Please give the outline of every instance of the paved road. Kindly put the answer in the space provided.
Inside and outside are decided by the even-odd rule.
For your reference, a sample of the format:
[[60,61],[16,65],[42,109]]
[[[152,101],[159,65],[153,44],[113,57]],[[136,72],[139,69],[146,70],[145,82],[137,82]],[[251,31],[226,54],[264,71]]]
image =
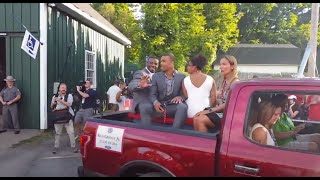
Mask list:
[[0,176],[3,177],[77,177],[77,168],[81,163],[81,157],[80,153],[73,153],[70,147],[68,137],[65,133],[61,139],[61,150],[56,154],[52,154],[53,138],[46,140],[42,142],[33,143],[29,143],[18,146],[14,148],[4,149],[0,150]]

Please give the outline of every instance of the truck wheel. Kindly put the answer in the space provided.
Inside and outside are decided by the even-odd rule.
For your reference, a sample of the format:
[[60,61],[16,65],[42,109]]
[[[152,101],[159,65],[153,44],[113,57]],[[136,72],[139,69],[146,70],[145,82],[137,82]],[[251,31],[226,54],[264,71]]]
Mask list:
[[145,174],[144,174],[139,177],[167,177],[163,174],[158,172],[150,172]]
[[78,175],[78,177],[85,177],[84,170],[83,166],[79,166],[77,171]]

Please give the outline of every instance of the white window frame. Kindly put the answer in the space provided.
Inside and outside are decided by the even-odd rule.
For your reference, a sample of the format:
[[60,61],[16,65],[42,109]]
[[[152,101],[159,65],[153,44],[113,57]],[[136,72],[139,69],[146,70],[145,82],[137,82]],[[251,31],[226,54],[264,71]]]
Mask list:
[[[97,75],[96,68],[96,53],[93,51],[85,50],[85,63],[84,61],[85,65],[85,80],[89,79],[88,78],[87,70],[88,71],[89,70],[89,71],[93,71],[92,84],[91,88],[94,88],[94,90],[97,86],[96,73]],[[88,58],[88,54],[93,56],[93,69],[89,69],[88,70],[87,64]]]

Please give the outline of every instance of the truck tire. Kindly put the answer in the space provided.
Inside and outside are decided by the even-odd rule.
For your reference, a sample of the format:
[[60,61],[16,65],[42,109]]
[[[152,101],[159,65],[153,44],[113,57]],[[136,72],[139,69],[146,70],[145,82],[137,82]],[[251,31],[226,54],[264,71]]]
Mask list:
[[159,172],[150,172],[145,174],[144,174],[139,177],[165,177],[167,176]]
[[84,170],[83,166],[79,166],[77,170],[78,177],[85,177]]

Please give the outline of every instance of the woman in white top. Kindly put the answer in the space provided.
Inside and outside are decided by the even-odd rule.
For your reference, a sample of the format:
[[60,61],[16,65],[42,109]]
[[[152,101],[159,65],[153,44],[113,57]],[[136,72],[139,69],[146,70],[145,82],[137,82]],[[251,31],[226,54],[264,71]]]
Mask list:
[[202,55],[198,55],[191,58],[187,66],[187,70],[190,75],[185,78],[183,82],[182,87],[183,95],[187,98],[186,102],[188,106],[188,117],[191,118],[197,113],[205,109],[206,108],[214,105],[216,100],[216,91],[215,82],[213,78],[201,72],[201,71],[208,62],[206,58]]
[[262,102],[260,105],[257,119],[257,123],[253,126],[251,131],[250,134],[250,138],[254,141],[261,144],[273,146],[277,145],[275,137],[272,128],[273,126],[277,121],[280,117],[282,111],[280,106],[275,105],[270,102]]
[[209,128],[220,127],[223,113],[228,98],[231,85],[239,80],[238,77],[237,65],[237,61],[235,57],[230,55],[226,55],[221,58],[220,63],[220,69],[222,78],[222,82],[219,87],[217,92],[217,96],[216,103],[212,104],[214,105],[209,108],[205,108],[207,109],[200,111],[194,115],[193,119],[194,125],[194,129],[201,132],[208,132]]

